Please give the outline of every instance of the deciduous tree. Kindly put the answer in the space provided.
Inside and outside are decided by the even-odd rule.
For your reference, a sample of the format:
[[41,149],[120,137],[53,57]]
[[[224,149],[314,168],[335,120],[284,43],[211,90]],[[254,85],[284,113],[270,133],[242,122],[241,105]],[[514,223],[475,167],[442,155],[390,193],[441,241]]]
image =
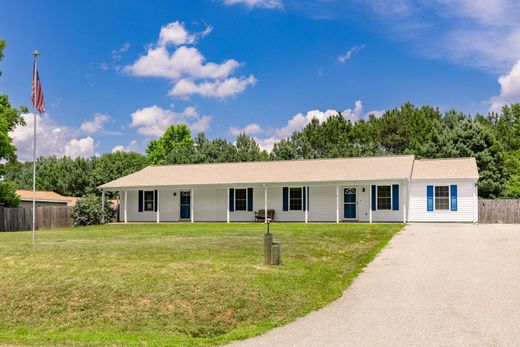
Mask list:
[[[16,206],[19,204],[19,200],[15,194],[15,186],[3,178],[5,171],[3,161],[16,161],[16,149],[13,143],[13,140],[10,134],[16,127],[25,125],[23,118],[20,114],[28,112],[27,107],[13,108],[10,103],[7,95],[0,94],[0,180],[0,204],[7,206]],[[6,44],[4,40],[0,40],[0,63],[4,56],[3,51]]]

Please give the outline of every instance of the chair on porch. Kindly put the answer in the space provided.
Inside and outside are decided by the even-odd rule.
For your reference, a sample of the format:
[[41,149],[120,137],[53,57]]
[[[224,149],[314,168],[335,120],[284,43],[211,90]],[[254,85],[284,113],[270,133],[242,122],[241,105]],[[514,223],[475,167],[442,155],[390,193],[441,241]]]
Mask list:
[[[262,209],[255,212],[255,221],[265,221],[265,211],[266,210]],[[267,212],[267,217],[270,221],[274,220],[275,210],[271,209],[268,209]]]

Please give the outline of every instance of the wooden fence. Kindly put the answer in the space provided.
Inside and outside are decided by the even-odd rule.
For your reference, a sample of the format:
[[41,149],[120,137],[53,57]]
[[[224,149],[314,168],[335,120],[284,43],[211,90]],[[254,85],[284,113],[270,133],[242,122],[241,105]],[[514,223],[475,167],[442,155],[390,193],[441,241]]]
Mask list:
[[[70,217],[73,207],[36,207],[36,228],[40,230],[45,229],[72,227],[73,223]],[[0,207],[0,232],[7,231],[13,231],[32,230],[32,208],[6,208]]]
[[487,200],[483,199],[479,201],[479,223],[507,223],[511,224],[516,223],[520,223],[520,200],[514,199],[492,200]]

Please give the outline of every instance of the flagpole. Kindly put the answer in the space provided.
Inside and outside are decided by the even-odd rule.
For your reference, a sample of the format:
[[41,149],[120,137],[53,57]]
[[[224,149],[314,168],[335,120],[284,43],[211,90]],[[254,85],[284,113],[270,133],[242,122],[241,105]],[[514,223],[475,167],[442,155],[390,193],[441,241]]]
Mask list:
[[[33,209],[32,210],[32,243],[34,246],[35,242],[36,216],[36,156],[36,129],[37,119],[36,110],[36,106],[33,102],[33,111],[34,109],[33,116],[34,116],[33,123],[34,127],[33,134],[33,194],[32,199],[33,197],[32,205]],[[34,50],[33,55],[34,59],[33,74],[33,89],[35,83],[37,67],[37,59],[40,53],[36,50]]]

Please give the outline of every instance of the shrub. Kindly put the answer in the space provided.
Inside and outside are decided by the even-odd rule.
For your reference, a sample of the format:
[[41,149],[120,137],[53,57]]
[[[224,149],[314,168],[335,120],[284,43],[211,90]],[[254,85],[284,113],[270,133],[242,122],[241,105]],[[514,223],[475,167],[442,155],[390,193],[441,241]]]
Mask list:
[[21,201],[20,198],[16,193],[16,188],[14,184],[15,183],[4,181],[0,181],[0,206],[9,207],[18,207]]
[[104,220],[106,224],[113,219],[116,213],[115,209],[111,205],[110,201],[106,200],[102,209],[101,204],[101,198],[92,194],[89,194],[78,200],[78,201],[71,214],[71,218],[73,219],[73,223],[75,227],[79,226],[96,225],[102,224],[104,214]]

